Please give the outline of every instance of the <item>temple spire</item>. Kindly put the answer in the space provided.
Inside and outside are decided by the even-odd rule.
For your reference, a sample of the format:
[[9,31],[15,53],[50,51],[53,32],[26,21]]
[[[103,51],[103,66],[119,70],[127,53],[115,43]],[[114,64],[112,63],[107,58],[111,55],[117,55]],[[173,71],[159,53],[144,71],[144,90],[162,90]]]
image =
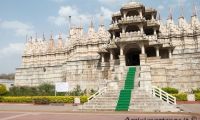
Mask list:
[[70,37],[70,35],[71,23],[71,16],[69,16],[68,20],[69,18],[69,26],[68,24],[69,28],[69,32],[68,30],[69,34]]
[[194,4],[194,13],[193,13],[196,17],[198,15],[197,10],[196,4]]
[[91,27],[95,27],[93,25],[93,17],[91,17]]
[[44,31],[43,34],[43,41],[45,41]]
[[182,10],[182,15],[180,16],[184,18],[184,6],[181,6]]
[[82,28],[82,19],[80,17],[80,28]]
[[50,39],[52,39],[52,30],[50,33]]
[[59,30],[59,38],[63,38],[61,36],[61,30]]
[[169,19],[172,19],[172,8],[170,6],[169,10],[170,12]]
[[160,9],[158,9],[158,20],[161,20]]
[[31,37],[31,44],[32,42],[32,35]]
[[103,21],[102,23],[103,19],[103,15],[100,15],[100,25],[103,25]]
[[35,35],[35,40],[37,43],[37,32]]

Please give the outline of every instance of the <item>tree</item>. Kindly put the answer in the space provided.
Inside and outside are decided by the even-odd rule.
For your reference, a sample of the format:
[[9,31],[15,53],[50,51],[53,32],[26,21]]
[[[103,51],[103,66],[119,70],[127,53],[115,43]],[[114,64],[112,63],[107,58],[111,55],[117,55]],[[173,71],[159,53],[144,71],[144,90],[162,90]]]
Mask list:
[[7,92],[6,85],[2,84],[0,86],[0,96],[2,96],[6,94]]

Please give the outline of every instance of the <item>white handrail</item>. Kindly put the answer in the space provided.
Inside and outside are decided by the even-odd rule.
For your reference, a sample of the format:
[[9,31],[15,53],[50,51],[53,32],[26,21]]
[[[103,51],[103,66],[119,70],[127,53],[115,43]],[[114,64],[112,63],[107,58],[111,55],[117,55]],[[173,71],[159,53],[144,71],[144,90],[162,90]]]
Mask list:
[[152,92],[153,96],[157,96],[158,97],[162,100],[166,101],[167,103],[176,105],[176,97],[175,97],[171,95],[159,88],[155,86],[152,86]]
[[106,92],[107,88],[108,87],[103,87],[103,88],[99,90],[94,94],[88,98],[87,97],[88,102],[94,98],[100,95],[105,92]]

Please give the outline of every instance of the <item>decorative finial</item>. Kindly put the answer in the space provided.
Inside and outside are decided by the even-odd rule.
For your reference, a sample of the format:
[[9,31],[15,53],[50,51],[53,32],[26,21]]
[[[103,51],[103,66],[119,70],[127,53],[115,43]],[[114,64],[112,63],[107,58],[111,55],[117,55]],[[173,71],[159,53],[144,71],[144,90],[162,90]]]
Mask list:
[[196,4],[194,4],[194,13],[193,13],[196,17],[198,15],[197,10]]
[[61,38],[61,30],[59,30],[59,38]]
[[80,17],[80,28],[82,28],[82,19]]
[[69,31],[71,27],[71,16],[69,16]]
[[104,25],[102,23],[103,19],[103,15],[100,15],[100,25]]
[[35,35],[35,41],[37,41],[37,32]]
[[182,10],[182,14],[181,17],[184,17],[184,6],[181,6]]
[[158,20],[161,20],[160,9],[158,9]]
[[43,41],[45,41],[44,31],[43,34]]
[[172,8],[170,6],[169,11],[170,9],[170,14],[169,19],[172,19]]
[[93,27],[93,17],[91,17],[91,27]]
[[32,35],[31,37],[31,44],[32,42]]
[[52,39],[52,30],[50,34],[50,39]]

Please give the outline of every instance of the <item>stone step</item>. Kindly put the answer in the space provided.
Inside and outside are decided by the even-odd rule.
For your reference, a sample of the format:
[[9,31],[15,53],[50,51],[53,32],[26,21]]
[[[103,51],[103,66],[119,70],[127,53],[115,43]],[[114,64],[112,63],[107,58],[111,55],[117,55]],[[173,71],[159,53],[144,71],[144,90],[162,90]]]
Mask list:
[[93,108],[98,109],[105,108],[103,109],[107,108],[110,109],[111,108],[115,109],[116,105],[111,105],[107,106],[103,105],[85,105],[87,106],[82,106],[82,109],[86,109],[90,108],[90,109],[92,108],[95,109]]
[[[104,100],[106,101],[98,100],[86,102],[89,103],[117,103],[118,99],[116,100],[106,100],[108,101]],[[85,103],[84,102],[84,104],[85,104]]]
[[100,97],[92,99],[93,101],[96,100],[106,101],[111,100],[118,100],[118,97]]
[[160,110],[160,108],[153,108],[155,109],[147,108],[143,109],[137,108],[129,108],[129,111],[140,112],[159,112]]
[[82,109],[77,109],[80,111],[115,111],[115,108],[92,108],[88,109],[84,108]]
[[116,106],[117,105],[117,101],[113,102],[97,102],[85,103],[84,106],[91,105],[109,105],[110,106],[111,105]]

